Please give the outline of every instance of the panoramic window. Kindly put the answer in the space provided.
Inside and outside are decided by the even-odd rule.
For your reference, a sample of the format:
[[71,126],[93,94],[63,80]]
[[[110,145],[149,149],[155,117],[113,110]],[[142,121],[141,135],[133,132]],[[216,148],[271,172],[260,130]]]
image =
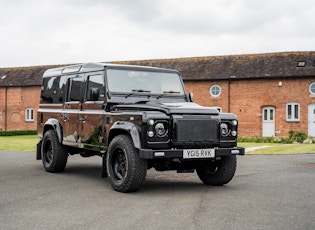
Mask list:
[[214,97],[218,97],[221,93],[221,87],[218,85],[212,85],[210,88],[210,95]]
[[315,95],[315,82],[314,82],[310,84],[309,88],[309,92],[314,95]]
[[25,121],[28,122],[33,122],[34,120],[34,109],[32,108],[26,108],[25,111]]
[[295,122],[300,120],[300,104],[298,103],[287,103],[286,108],[286,119],[287,121],[291,121]]

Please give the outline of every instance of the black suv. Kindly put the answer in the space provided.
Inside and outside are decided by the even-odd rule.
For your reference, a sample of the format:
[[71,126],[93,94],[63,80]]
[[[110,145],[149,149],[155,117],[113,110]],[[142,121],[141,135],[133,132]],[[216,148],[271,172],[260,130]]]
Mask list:
[[180,172],[196,172],[203,183],[207,185],[222,185],[227,183],[233,178],[236,168],[236,155],[244,155],[244,148],[237,147],[237,131],[238,123],[237,118],[234,114],[226,113],[220,113],[215,109],[198,105],[192,102],[191,94],[186,94],[181,76],[176,70],[149,67],[92,63],[83,64],[46,70],[43,77],[40,106],[38,112],[38,132],[41,140],[37,145],[37,160],[42,159],[45,170],[49,172],[60,172],[64,170],[69,155],[80,154],[84,157],[99,155],[103,158],[102,176],[108,176],[111,184],[114,189],[121,192],[131,192],[139,190],[145,180],[147,170],[153,167],[158,171],[173,170]]

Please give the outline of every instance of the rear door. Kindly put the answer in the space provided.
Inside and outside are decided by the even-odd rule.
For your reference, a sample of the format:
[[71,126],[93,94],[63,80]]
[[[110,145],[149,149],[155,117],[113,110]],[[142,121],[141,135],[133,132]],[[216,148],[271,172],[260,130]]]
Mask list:
[[85,79],[83,74],[79,74],[77,75],[69,76],[67,84],[68,86],[66,101],[64,108],[60,115],[60,120],[62,121],[63,131],[64,138],[63,139],[67,144],[76,147],[80,145],[81,139],[78,132],[79,124],[79,116],[81,101],[83,100],[84,92]]

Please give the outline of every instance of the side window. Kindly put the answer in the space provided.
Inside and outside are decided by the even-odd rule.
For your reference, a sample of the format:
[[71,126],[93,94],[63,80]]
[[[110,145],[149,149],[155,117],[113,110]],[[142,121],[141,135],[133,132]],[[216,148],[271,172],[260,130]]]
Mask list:
[[291,122],[289,121],[294,122],[300,121],[300,104],[298,103],[287,103],[286,106],[286,121]]
[[80,101],[83,99],[84,93],[83,91],[84,87],[84,76],[82,75],[76,75],[75,77],[69,78],[69,88],[68,97],[68,101]]
[[101,73],[96,75],[94,75],[88,76],[87,83],[87,92],[86,90],[87,96],[86,94],[87,101],[97,101],[104,100],[105,94],[104,79]]
[[63,103],[65,99],[65,94],[66,78],[68,77],[64,76],[60,76],[62,77],[58,77],[44,78],[43,81],[41,89],[41,103]]

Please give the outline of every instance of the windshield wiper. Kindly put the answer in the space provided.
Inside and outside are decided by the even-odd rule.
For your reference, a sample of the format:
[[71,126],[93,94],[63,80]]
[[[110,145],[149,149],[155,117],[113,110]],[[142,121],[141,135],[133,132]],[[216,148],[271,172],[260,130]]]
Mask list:
[[[128,97],[135,94],[136,93],[149,93],[152,91],[147,90],[140,89],[136,90],[132,90],[132,92],[126,95],[125,98],[129,98]],[[149,97],[151,96],[149,95],[148,95]]]
[[142,92],[140,93],[145,92],[150,93],[152,91],[147,90],[139,89],[137,90],[132,90],[132,92]]
[[180,92],[176,91],[163,91],[163,94],[159,94],[161,95],[157,96],[157,100],[158,99],[162,97],[167,95],[168,94],[180,94]]
[[180,94],[180,92],[176,91],[163,91],[163,94]]

